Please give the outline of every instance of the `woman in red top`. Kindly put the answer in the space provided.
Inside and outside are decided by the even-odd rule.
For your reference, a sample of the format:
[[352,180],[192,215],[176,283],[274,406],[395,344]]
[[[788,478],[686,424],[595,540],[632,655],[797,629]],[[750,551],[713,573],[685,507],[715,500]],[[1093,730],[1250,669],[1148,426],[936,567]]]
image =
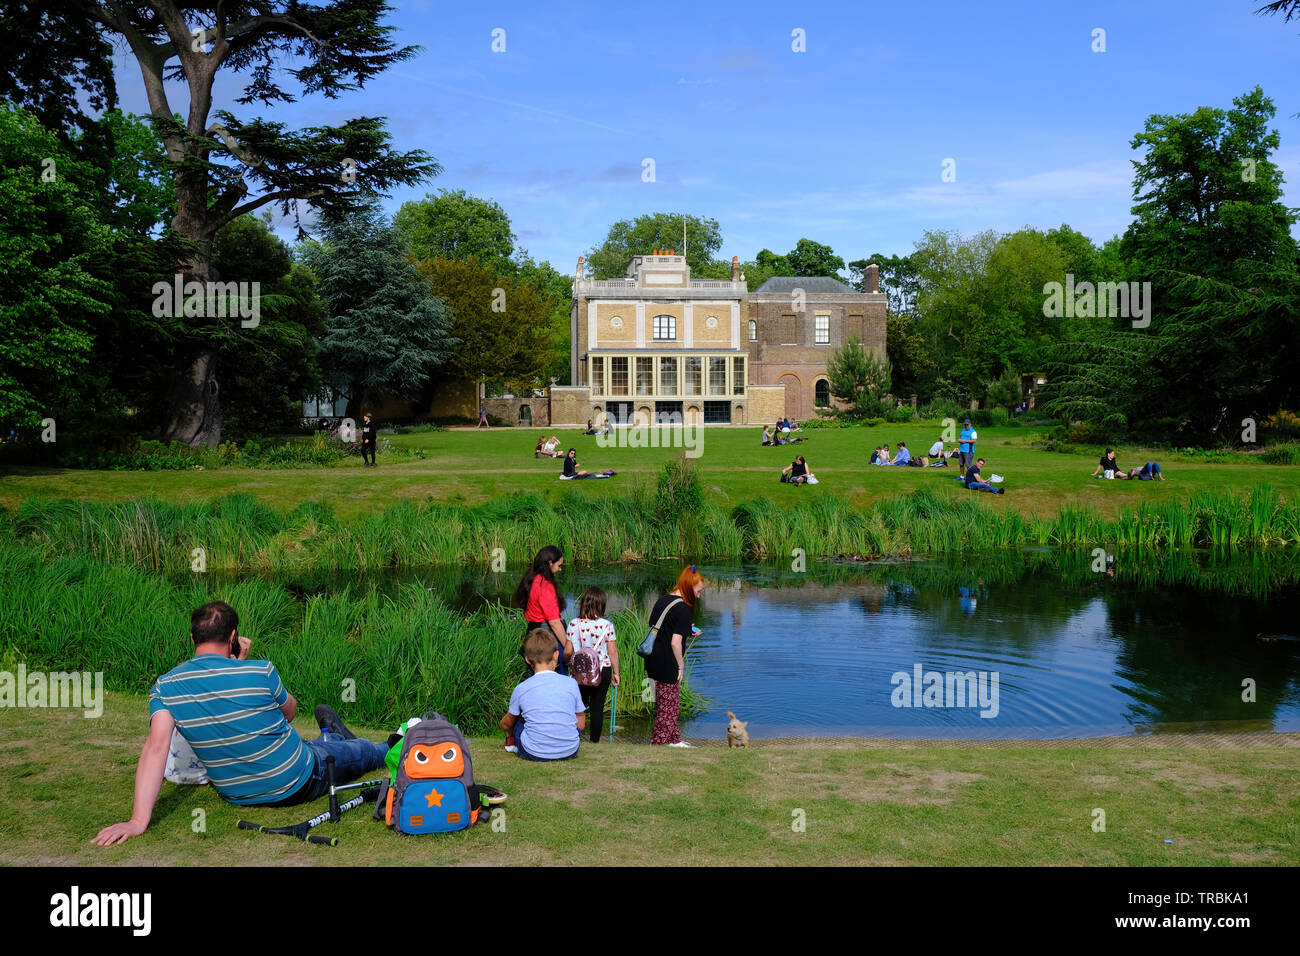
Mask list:
[[555,545],[547,545],[539,551],[515,591],[512,604],[523,609],[526,623],[525,634],[534,628],[549,629],[555,635],[560,652],[557,673],[568,675],[566,660],[573,654],[573,646],[566,633],[561,619],[566,603],[555,584],[555,576],[564,566],[563,552]]

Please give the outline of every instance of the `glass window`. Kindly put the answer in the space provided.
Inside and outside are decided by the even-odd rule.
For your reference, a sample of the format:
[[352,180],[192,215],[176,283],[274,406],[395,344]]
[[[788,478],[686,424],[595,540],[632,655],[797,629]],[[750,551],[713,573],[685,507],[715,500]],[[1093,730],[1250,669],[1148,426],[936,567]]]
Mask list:
[[726,395],[727,362],[725,357],[709,357],[709,395]]
[[665,357],[660,359],[660,394],[669,395],[677,395],[678,360],[674,357]]
[[603,357],[599,356],[594,356],[590,357],[591,371],[590,383],[594,394],[604,394],[605,390]]
[[815,384],[815,405],[818,407],[828,407],[830,404],[830,398],[829,385],[827,379],[820,379]]
[[652,357],[637,357],[635,361],[635,395],[653,395],[653,369],[654,361]]
[[731,424],[731,406],[729,401],[705,401],[703,412],[703,420],[705,424]]
[[748,323],[748,330],[749,342],[757,341],[757,325],[756,321],[751,319]]
[[629,395],[629,359],[625,357],[611,357],[610,362],[610,385],[609,394],[616,395]]
[[733,395],[745,395],[746,376],[745,371],[745,357],[733,357]]
[[653,340],[676,340],[676,316],[663,314],[654,316],[653,321]]
[[815,344],[829,344],[829,315],[825,314],[819,314],[815,316]]
[[691,395],[698,395],[703,393],[702,372],[702,357],[686,357],[684,361],[684,394]]

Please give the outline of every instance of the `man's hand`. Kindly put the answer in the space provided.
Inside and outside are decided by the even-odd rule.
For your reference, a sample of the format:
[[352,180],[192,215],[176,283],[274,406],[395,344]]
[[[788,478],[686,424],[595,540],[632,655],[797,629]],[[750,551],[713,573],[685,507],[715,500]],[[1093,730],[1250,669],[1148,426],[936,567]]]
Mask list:
[[130,821],[104,827],[91,842],[101,846],[109,846],[126,842],[129,838],[142,834],[147,826]]
[[249,652],[251,645],[251,639],[241,635],[237,637],[239,644],[239,650],[235,659],[243,661],[248,659]]

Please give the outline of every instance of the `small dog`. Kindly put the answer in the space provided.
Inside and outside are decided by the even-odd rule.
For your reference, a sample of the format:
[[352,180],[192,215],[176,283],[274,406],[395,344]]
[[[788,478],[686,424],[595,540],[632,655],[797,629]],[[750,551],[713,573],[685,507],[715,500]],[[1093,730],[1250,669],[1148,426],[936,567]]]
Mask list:
[[746,729],[748,722],[739,721],[733,713],[727,712],[730,720],[727,730],[727,742],[729,747],[747,747],[749,743],[749,736]]

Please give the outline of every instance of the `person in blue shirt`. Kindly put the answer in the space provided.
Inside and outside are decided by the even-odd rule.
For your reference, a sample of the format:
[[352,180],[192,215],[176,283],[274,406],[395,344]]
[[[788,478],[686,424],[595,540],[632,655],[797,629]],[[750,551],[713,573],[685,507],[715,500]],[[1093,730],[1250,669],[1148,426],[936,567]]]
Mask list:
[[275,668],[268,660],[248,660],[251,639],[238,635],[238,615],[228,604],[215,600],[195,610],[190,621],[195,656],[158,678],[150,694],[150,728],[136,772],[133,812],[130,820],[102,828],[92,842],[109,847],[146,831],[163,781],[165,765],[174,730],[178,730],[205,767],[210,781],[225,800],[234,804],[285,806],[314,800],[330,792],[325,770],[326,757],[335,757],[336,783],[343,783],[383,767],[389,744],[356,738],[327,706],[318,707],[315,715],[330,739],[304,741],[290,723],[297,713],[297,700],[285,689]]
[[534,674],[513,689],[507,711],[500,724],[501,728],[513,737],[513,744],[507,744],[506,749],[527,760],[536,761],[566,760],[577,754],[580,743],[580,732],[586,726],[586,706],[582,701],[579,686],[571,676],[557,673],[559,650],[552,635],[541,629],[533,629],[526,636],[524,646],[525,655],[534,668]]
[[960,459],[962,475],[967,473],[974,459],[974,449],[978,437],[970,419],[965,419],[964,427],[959,437],[960,444],[958,448]]
[[909,464],[911,458],[910,453],[906,447],[904,442],[898,442],[898,450],[890,464],[893,465],[900,465],[905,466]]

